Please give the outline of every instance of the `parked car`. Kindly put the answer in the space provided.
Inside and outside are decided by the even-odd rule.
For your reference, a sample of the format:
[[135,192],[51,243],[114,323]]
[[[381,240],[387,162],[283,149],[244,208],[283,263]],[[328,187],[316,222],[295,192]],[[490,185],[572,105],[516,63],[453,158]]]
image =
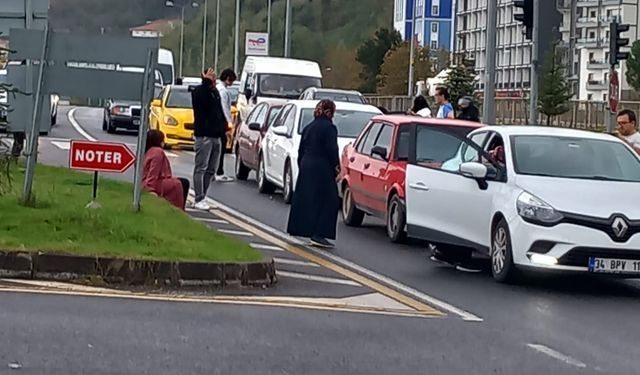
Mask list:
[[299,99],[302,100],[318,100],[327,99],[335,101],[347,102],[363,104],[367,104],[367,102],[363,95],[359,91],[348,90],[330,89],[326,88],[310,87],[305,90],[301,95]]
[[405,177],[410,150],[429,148],[434,154],[443,153],[447,154],[450,144],[436,142],[429,138],[417,138],[416,134],[425,129],[436,129],[440,132],[454,134],[461,137],[483,125],[471,122],[425,118],[410,116],[385,115],[374,117],[371,122],[362,132],[354,143],[345,147],[341,157],[341,176],[339,188],[342,198],[342,218],[347,226],[360,226],[366,214],[385,219],[388,236],[392,242],[402,242],[406,236]]
[[167,85],[160,93],[158,97],[152,101],[149,120],[150,128],[160,130],[165,134],[165,144],[168,149],[174,146],[192,146],[194,143],[193,137],[194,125],[194,116],[192,107],[191,94],[187,86],[181,85]]
[[[261,147],[258,168],[258,188],[261,193],[271,193],[277,188],[283,189],[284,201],[288,203],[291,201],[297,178],[298,173],[297,154],[303,129],[313,120],[313,113],[318,101],[304,101],[294,100],[284,106],[268,130]],[[360,104],[337,102],[335,106],[337,110],[333,120],[338,132],[338,141],[341,153],[344,147],[355,139],[372,117],[381,114],[380,110],[373,106]]]
[[[59,96],[53,93],[50,97],[50,109],[51,126],[55,126],[57,122],[58,106],[59,100]],[[6,109],[0,109],[0,130],[5,130],[7,125],[8,117],[8,113]],[[0,84],[8,84],[8,79],[7,75],[8,73],[6,69],[0,69]],[[0,104],[6,106],[8,103],[8,94],[5,90],[0,90]]]
[[586,272],[633,277],[640,277],[640,205],[636,204],[640,183],[640,158],[627,144],[610,135],[567,129],[513,126],[499,126],[475,130],[463,140],[429,127],[417,132],[417,139],[430,138],[434,144],[443,144],[450,153],[423,148],[410,153],[406,175],[407,224],[409,235],[438,243],[447,251],[457,251],[464,248],[484,252],[490,256],[493,277],[501,283],[517,279],[522,269]]
[[257,105],[250,113],[246,121],[242,122],[238,129],[234,152],[236,157],[235,160],[235,175],[238,180],[246,180],[251,170],[258,170],[262,141],[268,130],[270,125],[275,119],[282,108],[282,105],[264,102]]
[[107,99],[104,111],[102,130],[111,133],[115,133],[117,129],[133,130],[138,131],[140,125],[141,113],[141,106],[139,102],[111,99]]

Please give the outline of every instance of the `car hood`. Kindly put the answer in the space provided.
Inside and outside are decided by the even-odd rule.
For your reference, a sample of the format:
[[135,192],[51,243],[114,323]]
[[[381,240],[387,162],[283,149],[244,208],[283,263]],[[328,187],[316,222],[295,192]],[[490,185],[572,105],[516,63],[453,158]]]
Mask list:
[[189,108],[165,108],[164,113],[173,117],[181,121],[182,122],[193,123],[194,121],[194,117],[193,110]]
[[569,179],[520,175],[516,177],[516,185],[546,202],[559,211],[598,217],[607,218],[615,213],[622,213],[630,219],[640,219],[640,205],[636,204],[640,190],[640,183],[602,181]]

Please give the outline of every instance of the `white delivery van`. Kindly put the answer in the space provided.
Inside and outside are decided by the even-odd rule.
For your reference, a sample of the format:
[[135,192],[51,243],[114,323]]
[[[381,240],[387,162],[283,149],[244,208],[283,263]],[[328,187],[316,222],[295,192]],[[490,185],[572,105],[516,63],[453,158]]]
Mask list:
[[173,53],[169,50],[161,48],[158,51],[158,57],[157,61],[158,63],[157,67],[161,74],[164,84],[174,84],[176,79],[175,71],[175,67]]
[[252,108],[258,103],[266,101],[276,103],[298,98],[304,90],[310,87],[322,87],[322,76],[319,64],[312,61],[273,57],[263,57],[249,56],[245,61],[240,78],[240,91],[238,99],[238,103],[241,119],[245,119]]

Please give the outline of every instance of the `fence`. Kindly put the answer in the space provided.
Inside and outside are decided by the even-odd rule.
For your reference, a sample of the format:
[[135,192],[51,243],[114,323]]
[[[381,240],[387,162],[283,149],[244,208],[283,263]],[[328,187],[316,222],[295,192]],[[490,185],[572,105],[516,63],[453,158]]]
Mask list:
[[[593,130],[600,130],[606,127],[605,118],[608,112],[605,102],[585,101],[572,101],[569,106],[570,110],[562,115],[556,116],[551,119],[550,125],[557,126]],[[502,124],[523,125],[528,123],[529,111],[529,100],[518,98],[496,98],[496,120],[497,124]],[[376,106],[381,106],[391,111],[407,111],[412,105],[413,98],[402,96],[366,96],[369,103]],[[620,102],[619,109],[630,109],[640,114],[640,102]],[[546,116],[541,114],[539,118],[539,123],[546,124]]]

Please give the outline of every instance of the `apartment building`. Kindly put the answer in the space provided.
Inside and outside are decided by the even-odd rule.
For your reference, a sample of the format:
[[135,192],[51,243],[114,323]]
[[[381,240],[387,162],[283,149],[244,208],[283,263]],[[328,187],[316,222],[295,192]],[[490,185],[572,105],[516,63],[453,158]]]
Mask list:
[[[498,96],[509,97],[522,97],[529,88],[531,81],[531,59],[532,47],[531,42],[525,39],[524,31],[520,23],[514,20],[514,11],[513,0],[498,0],[497,35],[496,62],[496,91]],[[457,0],[456,7],[455,32],[455,50],[466,54],[467,58],[475,62],[475,67],[481,78],[479,89],[483,91],[486,53],[487,17],[487,0]],[[541,6],[541,16],[539,60],[543,61],[554,40],[559,40],[561,36],[559,32],[562,17],[555,6]]]
[[[414,29],[419,43],[423,46],[427,46],[433,49],[442,49],[451,50],[453,45],[454,17],[454,5],[457,0],[395,0],[394,7],[394,27],[402,36],[404,40],[409,41],[412,35],[412,28]],[[415,3],[416,22],[413,26],[413,16],[412,12]]]
[[[620,22],[631,26],[630,30],[622,35],[630,40],[630,45],[640,38],[638,24],[640,20],[640,0],[557,0],[557,6],[562,15],[562,24],[560,31],[569,52],[568,60],[571,70],[576,98],[580,100],[587,100],[604,101],[608,100],[609,64],[609,25],[612,20],[616,19]],[[624,78],[626,66],[623,61],[618,68],[622,93],[631,89]]]

